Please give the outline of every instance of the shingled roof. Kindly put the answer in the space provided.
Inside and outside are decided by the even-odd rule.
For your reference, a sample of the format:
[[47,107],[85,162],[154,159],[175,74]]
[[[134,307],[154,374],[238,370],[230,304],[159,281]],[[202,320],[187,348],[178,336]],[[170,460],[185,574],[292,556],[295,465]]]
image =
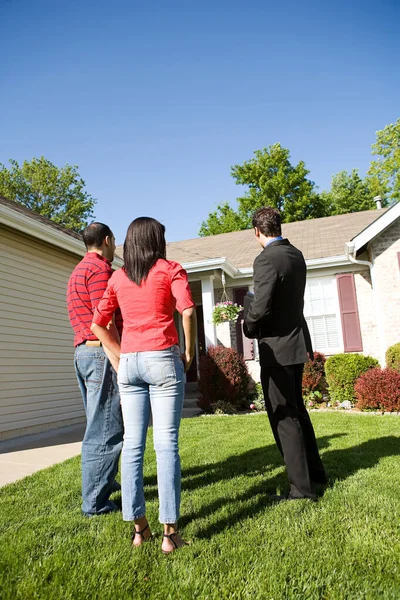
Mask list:
[[0,195],[0,205],[5,206],[34,220],[59,231],[82,242],[82,236],[79,234],[63,226],[58,224],[51,220],[32,210],[25,207],[21,204],[15,201],[11,201],[7,199]]
[[[350,241],[388,209],[380,209],[321,218],[283,224],[282,228],[284,237],[289,239],[291,243],[301,250],[306,260],[331,257],[332,256],[343,256],[345,243]],[[225,257],[238,269],[252,267],[254,259],[260,252],[259,246],[255,239],[253,229],[246,230],[168,243],[167,248],[167,258],[186,265],[190,263],[221,257]],[[118,246],[118,253],[122,256],[124,247]]]

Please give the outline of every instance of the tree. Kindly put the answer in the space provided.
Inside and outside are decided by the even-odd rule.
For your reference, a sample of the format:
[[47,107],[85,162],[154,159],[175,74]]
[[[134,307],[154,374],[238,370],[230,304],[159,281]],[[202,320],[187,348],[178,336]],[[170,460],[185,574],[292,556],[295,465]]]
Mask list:
[[93,218],[93,208],[96,202],[85,189],[85,183],[78,173],[78,167],[69,165],[59,168],[45,158],[41,157],[30,162],[26,161],[20,166],[16,160],[9,159],[10,169],[0,163],[0,195],[19,203],[59,224],[78,232],[88,224],[88,220]]
[[368,210],[376,208],[372,193],[367,180],[363,180],[359,175],[357,169],[353,169],[350,174],[346,171],[342,171],[332,176],[331,187],[329,191],[321,193],[321,197],[326,206],[327,213],[330,215],[335,215],[356,212],[364,210]]
[[231,169],[231,174],[237,185],[247,185],[249,189],[244,196],[237,199],[238,207],[236,211],[227,203],[219,204],[215,212],[209,214],[207,220],[202,223],[199,235],[204,236],[250,228],[252,215],[258,208],[268,205],[280,209],[283,222],[289,222],[324,216],[326,213],[324,204],[314,189],[314,183],[307,178],[308,172],[302,160],[294,167],[290,162],[290,152],[277,143],[266,148],[254,152],[255,157],[241,165],[234,165]]
[[400,118],[393,124],[388,125],[382,130],[376,132],[377,140],[372,147],[372,154],[380,157],[376,160],[373,160],[367,174],[368,181],[373,195],[379,195],[390,202],[400,200]]

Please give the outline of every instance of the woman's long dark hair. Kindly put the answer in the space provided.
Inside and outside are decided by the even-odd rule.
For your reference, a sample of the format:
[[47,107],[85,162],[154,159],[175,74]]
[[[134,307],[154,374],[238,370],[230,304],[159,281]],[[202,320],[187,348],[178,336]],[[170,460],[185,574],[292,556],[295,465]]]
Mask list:
[[124,244],[124,269],[129,279],[139,285],[146,279],[151,269],[159,258],[166,259],[165,227],[161,223],[154,219],[149,217],[139,217],[133,221],[128,228]]

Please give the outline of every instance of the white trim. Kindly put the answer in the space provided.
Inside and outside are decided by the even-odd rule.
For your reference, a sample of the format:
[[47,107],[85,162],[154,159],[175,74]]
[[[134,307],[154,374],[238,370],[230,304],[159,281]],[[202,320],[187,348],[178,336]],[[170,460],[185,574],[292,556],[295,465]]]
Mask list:
[[[203,271],[208,271],[218,269],[220,269],[230,277],[234,279],[242,275],[242,270],[238,269],[232,264],[230,260],[224,257],[217,257],[219,258],[207,259],[200,261],[186,263],[182,263],[183,268],[187,271],[188,274],[197,273]],[[252,274],[252,268],[248,269],[245,269],[249,271],[248,275],[251,276]]]
[[213,284],[214,277],[212,275],[206,279],[201,279],[202,304],[204,328],[206,347],[210,345],[215,345],[217,342],[216,329],[212,319],[213,308],[215,304],[214,295],[214,282]]
[[400,202],[397,202],[360,233],[351,240],[356,252],[361,248],[391,225],[396,219],[400,218]]
[[332,267],[348,265],[351,263],[345,254],[342,255],[325,257],[323,258],[310,259],[306,260],[307,270],[311,270],[316,269],[327,267]]
[[[27,235],[41,240],[79,256],[85,256],[86,250],[83,241],[73,237],[62,231],[34,219],[7,206],[0,204],[0,222],[6,226],[19,231]],[[120,258],[116,257],[113,262],[113,266],[117,268],[123,266],[123,262]]]
[[[217,269],[221,269],[225,273],[232,279],[247,278],[251,278],[253,275],[253,267],[237,268],[232,264],[230,260],[224,257],[218,257],[220,258],[207,259],[202,261],[182,263],[183,268],[190,274],[205,272]],[[351,264],[348,258],[344,255],[332,256],[306,260],[307,270],[311,270],[329,267],[344,266]]]

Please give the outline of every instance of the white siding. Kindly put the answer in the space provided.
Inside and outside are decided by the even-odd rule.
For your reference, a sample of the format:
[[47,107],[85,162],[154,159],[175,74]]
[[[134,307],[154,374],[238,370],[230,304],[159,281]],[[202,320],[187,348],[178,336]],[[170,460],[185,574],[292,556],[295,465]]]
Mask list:
[[85,417],[73,364],[73,335],[68,318],[65,300],[66,286],[70,273],[79,261],[79,257],[0,225],[0,332],[1,337],[0,352],[0,440],[47,429],[59,427],[82,421]]

